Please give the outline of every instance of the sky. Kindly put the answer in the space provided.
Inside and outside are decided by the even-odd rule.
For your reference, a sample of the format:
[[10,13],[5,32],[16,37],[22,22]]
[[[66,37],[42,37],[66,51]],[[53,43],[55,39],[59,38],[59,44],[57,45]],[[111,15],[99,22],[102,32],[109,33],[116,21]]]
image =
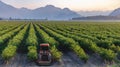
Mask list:
[[13,6],[18,8],[25,7],[30,9],[34,9],[39,7],[43,7],[47,5],[53,5],[57,7],[63,8],[67,8],[66,7],[72,10],[77,11],[106,11],[113,10],[120,7],[120,0],[0,0],[2,1]]

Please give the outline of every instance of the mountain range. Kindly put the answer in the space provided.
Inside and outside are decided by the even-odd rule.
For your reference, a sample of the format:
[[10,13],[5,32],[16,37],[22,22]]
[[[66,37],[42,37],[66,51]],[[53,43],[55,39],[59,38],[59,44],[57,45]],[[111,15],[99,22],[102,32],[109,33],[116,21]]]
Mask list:
[[52,5],[48,5],[44,7],[41,7],[36,9],[30,10],[32,9],[22,8],[18,9],[20,8],[16,8],[10,5],[3,3],[5,2],[0,1],[0,17],[7,18],[12,17],[10,18],[14,18],[18,19],[16,18],[23,19],[46,19],[46,18],[50,20],[65,20],[70,19],[74,17],[80,17],[80,14],[78,14],[75,12],[67,8],[62,9],[54,6]]
[[[0,17],[4,18],[8,18],[10,17],[16,19],[41,19],[56,20],[64,20],[73,19],[71,18],[76,19],[80,19],[78,18],[83,19],[93,19],[91,20],[96,19],[101,19],[99,20],[104,19],[105,19],[105,18],[109,20],[110,19],[114,19],[112,20],[116,19],[115,20],[120,18],[120,8],[116,9],[112,11],[108,11],[104,12],[100,11],[90,11],[92,12],[87,11],[83,11],[76,13],[78,12],[73,11],[68,8],[63,8],[63,9],[56,7],[52,5],[46,5],[45,7],[41,7],[31,10],[33,9],[29,9],[22,7],[24,8],[16,8],[1,1],[0,2]],[[87,15],[83,17],[82,15]],[[92,16],[93,15],[95,16]]]

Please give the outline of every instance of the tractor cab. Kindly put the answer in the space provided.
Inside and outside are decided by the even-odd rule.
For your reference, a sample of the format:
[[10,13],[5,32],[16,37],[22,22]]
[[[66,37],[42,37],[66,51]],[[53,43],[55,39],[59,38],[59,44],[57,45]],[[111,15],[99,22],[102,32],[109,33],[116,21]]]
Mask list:
[[49,44],[40,44],[38,52],[38,58],[37,63],[40,65],[50,65],[51,63],[51,55],[49,47]]

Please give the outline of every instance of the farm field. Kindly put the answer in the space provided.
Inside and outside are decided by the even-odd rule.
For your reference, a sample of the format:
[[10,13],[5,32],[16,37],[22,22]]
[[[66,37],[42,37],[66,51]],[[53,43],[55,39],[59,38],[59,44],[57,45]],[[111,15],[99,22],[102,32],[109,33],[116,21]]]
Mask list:
[[106,66],[115,67],[119,67],[120,65],[120,23],[116,22],[77,22],[69,21],[71,22],[65,21],[0,21],[0,67],[38,67],[34,61],[36,61],[38,54],[38,50],[39,44],[44,43],[49,43],[50,45],[50,51],[52,55],[52,57],[54,61],[50,67],[108,67]]

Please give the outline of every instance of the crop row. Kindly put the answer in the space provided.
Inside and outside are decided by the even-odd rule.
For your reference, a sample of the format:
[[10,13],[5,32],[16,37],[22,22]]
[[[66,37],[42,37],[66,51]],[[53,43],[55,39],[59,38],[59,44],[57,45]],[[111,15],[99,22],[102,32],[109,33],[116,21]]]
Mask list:
[[[69,31],[65,29],[60,27],[58,29],[58,26],[55,28],[52,29],[54,30],[57,32],[65,35],[68,36],[72,37],[76,39],[78,37],[91,40],[96,43],[97,46],[107,49],[110,49],[116,52],[119,52],[120,50],[120,46],[119,48],[120,41],[116,39],[112,40],[114,41],[106,40],[99,40],[94,37],[88,36],[83,34],[79,34],[74,32],[74,34],[72,31],[72,33]],[[58,30],[55,30],[56,28]],[[49,27],[50,27],[50,26],[49,25]],[[53,27],[53,26],[52,25],[52,27]],[[61,31],[58,31],[59,30]],[[66,33],[67,33],[67,34],[66,35]],[[71,36],[71,35],[72,35],[73,36]],[[113,43],[112,44],[112,42],[113,42]],[[116,48],[118,49],[115,49]]]
[[0,45],[4,45],[5,42],[15,34],[21,29],[25,26],[23,25],[22,25],[17,28],[16,29],[4,34],[5,35],[0,36]]
[[34,28],[32,22],[30,25],[29,35],[28,33],[28,38],[26,40],[26,44],[28,47],[28,54],[27,55],[30,61],[31,60],[32,61],[37,59],[38,55],[37,53],[37,49],[38,43],[35,29]]
[[43,43],[49,43],[50,45],[50,51],[52,54],[53,59],[55,60],[59,60],[61,58],[62,54],[60,51],[58,51],[57,47],[59,44],[54,38],[50,37],[47,33],[42,30],[41,30],[39,26],[35,25],[36,28],[39,34],[41,39],[42,39]]
[[61,46],[63,45],[65,49],[69,49],[75,52],[80,58],[81,59],[86,61],[87,59],[88,61],[88,56],[84,51],[78,44],[76,41],[71,38],[67,37],[66,37],[51,30],[42,26],[40,26],[42,30],[43,29],[45,32],[46,30],[46,34],[47,33],[53,37],[58,41],[60,41],[58,42],[62,45]]
[[18,47],[21,43],[24,38],[24,36],[29,25],[27,25],[21,30],[20,28],[16,29],[20,32],[18,34],[13,37],[13,39],[11,39],[8,43],[7,47],[2,51],[2,58],[6,60],[8,60],[13,57],[16,53],[16,52],[19,47]]
[[7,29],[0,32],[0,36],[4,34],[17,28],[18,27],[20,26],[18,24],[17,26],[13,26],[13,27]]
[[[51,29],[56,32],[67,37],[69,37],[77,41],[81,47],[85,50],[90,51],[97,53],[104,59],[111,61],[115,59],[116,55],[112,50],[108,49],[101,48],[96,45],[96,43],[92,42],[90,39],[78,37],[78,36],[71,34],[61,31],[58,30],[49,26],[49,29]],[[43,27],[43,26],[42,25],[42,27]],[[45,28],[44,27],[44,29],[45,29]]]

